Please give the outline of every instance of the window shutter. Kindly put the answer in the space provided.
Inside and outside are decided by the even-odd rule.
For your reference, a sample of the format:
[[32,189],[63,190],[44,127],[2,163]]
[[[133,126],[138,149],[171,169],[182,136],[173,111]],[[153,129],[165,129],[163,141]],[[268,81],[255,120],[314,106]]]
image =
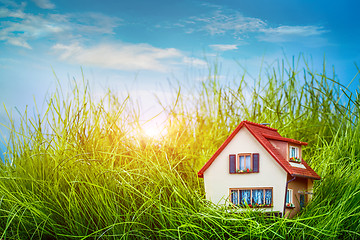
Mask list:
[[259,172],[259,155],[258,153],[254,153],[253,156],[253,172]]
[[229,157],[229,173],[235,173],[236,171],[236,155],[234,154],[230,154]]

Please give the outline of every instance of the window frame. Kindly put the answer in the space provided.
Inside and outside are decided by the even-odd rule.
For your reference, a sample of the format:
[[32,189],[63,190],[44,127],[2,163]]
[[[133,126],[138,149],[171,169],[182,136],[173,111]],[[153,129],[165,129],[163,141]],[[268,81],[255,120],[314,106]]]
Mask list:
[[285,206],[288,208],[294,208],[295,206],[293,200],[293,191],[294,193],[293,189],[289,189],[288,187],[286,194],[285,202]]
[[[251,208],[272,208],[273,206],[273,187],[253,187],[251,188],[229,188],[229,201],[232,205],[243,208],[247,207],[247,206]],[[240,191],[243,190],[250,190],[250,199],[251,203],[246,206],[247,205],[241,205],[240,202]],[[263,200],[264,204],[262,205],[257,205],[253,203],[253,190],[263,190]],[[265,204],[266,200],[265,198],[266,192],[266,190],[271,190],[271,204]],[[237,198],[239,203],[238,204],[234,204],[232,201],[232,191],[237,191]]]
[[[251,153],[239,153],[237,154],[236,163],[236,172],[239,173],[246,173],[253,172],[253,154]],[[246,156],[250,156],[250,168],[246,168]],[[245,168],[244,169],[240,169],[241,164],[240,163],[240,158],[241,156],[245,156],[244,157],[243,163]],[[249,172],[247,172],[247,169],[249,169]]]
[[[299,158],[300,157],[299,148],[298,146],[290,145],[289,148],[289,158],[294,157],[298,157]],[[291,156],[292,150],[292,148],[295,149],[295,153],[297,154],[294,154],[298,156]]]
[[[242,174],[255,173],[259,173],[260,171],[260,154],[258,153],[240,153],[232,154],[233,153],[229,154],[229,173],[232,174]],[[240,161],[240,157],[244,156],[243,164],[246,166],[246,158],[249,157],[250,159],[250,168],[246,167],[242,169],[240,169],[241,164]]]
[[[301,147],[299,146],[293,145],[289,145],[288,152],[288,158],[290,162],[302,163],[301,162]],[[295,149],[295,156],[292,156],[292,149]]]

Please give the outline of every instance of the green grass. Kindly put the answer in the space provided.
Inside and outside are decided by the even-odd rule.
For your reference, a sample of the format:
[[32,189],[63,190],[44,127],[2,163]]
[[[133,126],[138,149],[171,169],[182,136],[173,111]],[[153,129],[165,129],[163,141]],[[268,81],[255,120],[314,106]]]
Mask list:
[[[21,123],[15,124],[10,113],[8,152],[5,164],[1,165],[0,178],[0,239],[236,239],[241,238],[282,239],[351,239],[360,237],[360,143],[359,98],[357,90],[352,93],[338,82],[324,73],[316,74],[305,64],[305,68],[300,70],[293,67],[303,60],[299,59],[290,64],[279,63],[266,69],[266,76],[250,85],[245,81],[245,75],[241,76],[228,85],[220,85],[218,65],[210,67],[207,81],[192,87],[197,94],[183,95],[180,87],[174,87],[174,102],[170,105],[162,105],[168,117],[166,123],[167,135],[158,140],[144,137],[140,132],[139,111],[131,98],[120,99],[110,91],[100,99],[95,100],[86,81],[73,85],[73,92],[65,97],[60,87],[54,94],[48,97],[44,113],[35,113],[35,117],[30,117],[26,111],[21,114]],[[292,219],[266,217],[251,211],[241,214],[231,213],[204,200],[203,180],[197,178],[197,172],[233,130],[243,120],[258,122],[268,122],[284,136],[310,142],[304,153],[304,158],[323,178],[315,184],[314,199],[301,214]]]

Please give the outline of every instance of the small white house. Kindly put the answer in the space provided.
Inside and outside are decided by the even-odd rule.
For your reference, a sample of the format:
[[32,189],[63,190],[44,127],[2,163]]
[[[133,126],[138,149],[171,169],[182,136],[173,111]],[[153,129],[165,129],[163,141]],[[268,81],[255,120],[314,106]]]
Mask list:
[[307,202],[311,199],[313,184],[313,180],[320,180],[320,176],[302,159],[302,146],[307,145],[307,143],[283,137],[274,129],[262,124],[259,124],[248,121],[242,121],[215,153],[205,164],[198,173],[198,176],[204,179],[206,198],[216,204],[232,204],[241,207],[261,208],[265,211],[277,212],[288,217],[292,217],[305,206]]

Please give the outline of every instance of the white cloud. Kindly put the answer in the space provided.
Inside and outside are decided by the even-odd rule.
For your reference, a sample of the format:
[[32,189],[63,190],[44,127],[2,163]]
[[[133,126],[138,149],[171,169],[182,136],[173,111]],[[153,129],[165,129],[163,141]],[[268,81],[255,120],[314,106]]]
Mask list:
[[236,44],[212,44],[214,45],[209,45],[210,47],[216,51],[225,51],[234,50],[238,49]]
[[211,16],[199,17],[193,17],[192,19],[195,24],[203,23],[200,29],[201,31],[205,31],[213,35],[222,35],[230,31],[236,35],[247,32],[253,32],[265,27],[266,23],[260,19],[257,18],[247,17],[244,16],[238,12],[231,14],[225,14],[220,10],[216,10]]
[[11,38],[13,37],[2,38],[0,35],[0,40],[6,39],[5,40],[12,45],[22,47],[29,49],[33,49],[32,48],[27,42],[20,38]]
[[0,4],[1,3],[6,6],[14,7],[15,8],[19,8],[23,9],[26,5],[27,4],[26,2],[16,3],[15,1],[11,0],[0,0]]
[[22,10],[11,11],[8,9],[4,8],[0,8],[0,17],[3,18],[11,17],[12,18],[18,18],[22,19],[25,18],[25,15]]
[[49,38],[53,40],[62,40],[71,41],[75,39],[77,40],[89,36],[94,37],[94,34],[114,34],[114,29],[119,25],[122,20],[120,18],[108,16],[97,13],[69,14],[48,14],[46,15],[27,13],[19,6],[18,9],[12,10],[5,8],[0,8],[0,17],[5,18],[12,18],[12,21],[4,21],[1,23],[0,34],[0,41],[4,41],[12,45],[31,49],[30,41],[45,38]]
[[[288,25],[274,27],[267,22],[259,18],[245,16],[239,12],[234,10],[224,9],[215,5],[211,8],[216,8],[216,10],[206,15],[202,15],[183,20],[181,22],[178,26],[183,26],[185,32],[189,34],[200,31],[205,32],[213,36],[218,35],[232,35],[235,39],[242,40],[253,36],[262,41],[279,42],[296,40],[296,37],[300,36],[305,37],[314,37],[322,35],[327,32],[322,26],[310,25],[301,26],[297,25],[292,26]],[[218,50],[222,51],[220,45]]]
[[298,40],[298,37],[302,37],[319,36],[327,32],[323,27],[319,26],[307,25],[309,26],[281,26],[274,28],[270,28],[262,29],[261,32],[265,33],[265,35],[259,36],[259,39],[263,41],[274,42],[281,42],[285,41]]
[[185,57],[184,56],[183,61],[185,64],[189,64],[193,66],[206,66],[207,64],[207,62],[203,60],[197,58],[191,57]]
[[86,13],[74,15],[68,15],[68,19],[72,22],[68,24],[71,25],[74,32],[80,32],[83,34],[88,34],[86,33],[92,34],[96,33],[103,34],[114,34],[114,29],[119,26],[122,22],[123,20],[117,17],[109,16],[100,13],[88,12],[90,13]]
[[48,0],[32,0],[37,6],[43,9],[54,9],[55,7],[55,5]]
[[26,48],[31,49],[31,47],[28,42],[29,40],[36,39],[46,36],[56,34],[62,32],[64,29],[62,25],[58,23],[53,22],[40,16],[25,13],[20,10],[12,11],[5,9],[0,9],[0,16],[3,17],[15,18],[17,20],[12,22],[8,21],[3,23],[3,27],[0,31],[0,40],[5,41],[9,44]]
[[315,35],[319,35],[324,32],[323,28],[322,27],[312,26],[279,26],[281,27],[264,29],[264,32],[269,33],[274,33],[282,35],[299,35],[308,36]]
[[126,70],[143,70],[166,71],[168,67],[174,61],[183,55],[177,49],[171,48],[161,49],[163,48],[157,48],[147,44],[100,44],[96,46],[88,47],[84,47],[77,43],[68,45],[59,44],[53,45],[53,50],[58,54],[61,60],[69,61],[75,63],[113,69]]

